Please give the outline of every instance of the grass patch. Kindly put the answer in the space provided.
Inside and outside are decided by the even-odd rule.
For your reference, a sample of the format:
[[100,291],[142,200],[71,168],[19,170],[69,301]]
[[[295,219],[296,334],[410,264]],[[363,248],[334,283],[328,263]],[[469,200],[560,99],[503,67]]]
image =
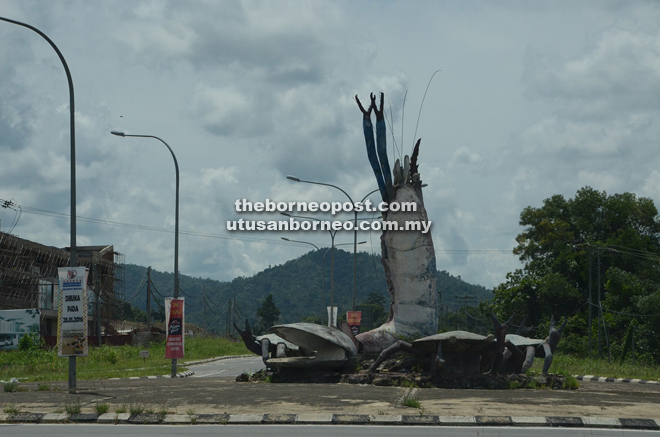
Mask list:
[[530,389],[537,389],[539,388],[539,384],[537,380],[533,379],[529,379],[525,384],[525,388]]
[[[660,380],[660,365],[645,365],[628,361],[621,363],[617,361],[608,362],[607,359],[583,358],[557,353],[554,356],[550,372],[566,376],[579,375],[591,375],[618,378],[633,378],[649,380]],[[543,364],[543,359],[536,359],[528,374],[536,373],[540,375]]]
[[4,384],[3,388],[4,392],[11,392],[24,391],[26,390],[21,390],[21,387],[19,387],[19,384],[15,382],[9,382],[5,384]]
[[564,380],[564,384],[563,388],[568,389],[575,390],[579,388],[579,382],[574,376],[568,375],[566,375]]
[[131,404],[129,407],[129,411],[131,415],[143,413],[145,409],[144,405],[140,404]]
[[65,412],[70,415],[80,414],[81,410],[81,399],[77,398],[66,402],[65,407]]
[[[89,357],[77,357],[77,380],[86,380],[104,379],[116,377],[145,376],[167,374],[171,373],[171,360],[165,358],[165,343],[152,344],[148,349],[151,357],[145,360],[139,357],[139,351],[145,349],[137,345],[89,347]],[[57,349],[31,349],[29,350],[12,350],[0,352],[0,380],[8,380],[15,375],[22,375],[28,381],[48,382],[68,380],[68,360],[57,356]],[[221,338],[207,337],[186,337],[185,360],[196,360],[229,355],[239,355],[250,354],[241,341],[235,341]],[[180,360],[179,370],[184,372],[183,360]]]
[[50,385],[48,384],[39,384],[37,387],[37,391],[51,391],[52,389]]
[[127,412],[127,408],[126,404],[123,404],[115,408],[115,412],[119,414],[125,413]]
[[416,408],[421,408],[421,404],[416,395],[415,396],[412,392],[408,392],[403,398],[401,402],[401,405],[405,407]]
[[5,405],[3,408],[3,412],[9,414],[15,414],[20,412],[20,409],[14,405]]
[[94,410],[97,414],[101,415],[107,413],[109,410],[109,404],[107,403],[98,403],[94,406]]

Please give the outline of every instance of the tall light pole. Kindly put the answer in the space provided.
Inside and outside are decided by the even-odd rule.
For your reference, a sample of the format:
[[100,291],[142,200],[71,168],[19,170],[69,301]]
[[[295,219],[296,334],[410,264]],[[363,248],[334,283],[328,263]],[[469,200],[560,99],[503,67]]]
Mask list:
[[[176,176],[175,225],[174,265],[174,283],[173,296],[175,299],[179,297],[179,271],[178,267],[179,239],[179,168],[177,159],[172,149],[165,141],[158,137],[150,135],[131,135],[118,131],[111,131],[111,134],[122,137],[131,137],[150,138],[157,139],[165,145],[171,154],[174,161]],[[172,359],[172,366],[171,377],[176,379],[177,369],[177,359]]]
[[[64,68],[67,78],[69,89],[70,127],[70,185],[70,214],[71,218],[70,231],[70,259],[69,266],[74,267],[77,265],[76,230],[76,182],[75,159],[75,119],[74,88],[71,74],[65,59],[59,49],[50,38],[38,29],[28,24],[2,17],[0,17],[0,20],[25,27],[35,32],[45,39],[56,52]],[[72,355],[69,359],[68,389],[70,393],[76,392],[76,357]]]
[[[325,258],[327,253],[335,247],[353,243],[340,243],[335,245],[333,244],[331,248],[328,248],[325,252],[321,257],[322,263],[322,279],[321,283],[322,297],[322,320],[324,320],[327,312],[325,306],[324,286]],[[301,243],[310,245],[316,248],[320,255],[320,251],[319,247],[312,243],[304,241],[296,240],[289,239],[284,237],[281,237],[282,240],[294,243]],[[366,241],[358,242],[358,245],[367,243]],[[297,217],[296,215],[292,217]]]
[[[358,217],[357,218],[358,212],[355,208],[353,209],[354,215],[354,240],[353,244],[354,248],[353,253],[353,285],[352,306],[352,310],[356,311],[356,301],[357,279],[357,260],[356,256],[357,248],[357,237],[358,229],[357,225]],[[355,207],[355,203],[349,194],[338,186],[331,184],[312,181],[302,180],[299,178],[288,174],[287,179],[297,182],[313,184],[332,187],[342,192]],[[380,191],[377,189],[365,195],[361,202],[363,202],[372,194],[378,191]]]
[[[324,284],[324,272],[325,268],[324,263],[325,255],[322,255],[322,266],[321,289],[322,295],[321,299],[322,303],[322,316],[321,320],[323,321],[325,317],[325,313],[326,311],[325,307]],[[310,242],[303,241],[297,240],[292,240],[285,237],[281,237],[281,239],[288,242],[305,244],[313,246],[320,255],[321,253],[320,248],[316,245]]]

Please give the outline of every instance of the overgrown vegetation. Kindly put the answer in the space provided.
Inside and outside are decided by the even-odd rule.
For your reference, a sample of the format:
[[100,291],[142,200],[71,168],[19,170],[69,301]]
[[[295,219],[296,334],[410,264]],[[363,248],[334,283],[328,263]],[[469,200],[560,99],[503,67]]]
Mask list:
[[660,364],[660,343],[656,340],[660,327],[660,218],[656,207],[651,199],[638,197],[631,193],[609,195],[586,186],[577,192],[574,198],[566,199],[561,195],[555,195],[543,201],[543,207],[526,207],[520,215],[520,225],[525,228],[516,238],[518,245],[513,249],[525,266],[508,274],[506,282],[495,288],[492,305],[481,305],[485,311],[492,310],[501,315],[519,314],[521,318],[528,314],[528,325],[539,326],[540,339],[547,335],[547,328],[551,315],[556,319],[569,318],[560,349],[579,356],[588,356],[590,336],[593,355],[624,362],[634,354],[637,361],[649,364]]
[[[165,359],[165,343],[160,343],[149,346],[150,357],[144,361],[138,354],[143,348],[136,346],[111,346],[91,347],[89,357],[77,358],[77,376],[78,380],[104,379],[116,377],[143,376],[165,374],[169,374],[171,367],[171,360]],[[62,381],[68,379],[68,359],[58,357],[55,349],[32,348],[25,350],[0,351],[0,380],[8,380],[15,378],[27,381]],[[249,353],[242,342],[210,337],[188,337],[185,342],[185,361],[228,355],[240,355]],[[184,370],[183,364],[184,360],[180,360],[180,371]],[[7,391],[7,383],[4,390]]]
[[73,398],[75,399],[68,400],[65,404],[65,412],[70,415],[80,414],[81,410],[81,402],[80,398]]
[[417,396],[414,394],[412,390],[409,390],[404,396],[401,401],[401,405],[405,407],[416,408],[421,408],[421,404]]
[[[582,358],[557,352],[554,356],[552,366],[549,372],[560,374],[567,376],[576,375],[591,375],[618,378],[632,378],[650,380],[660,380],[660,365],[650,365],[638,362],[634,363],[629,359],[623,363],[613,360],[609,363],[607,359],[587,358]],[[534,364],[528,372],[540,373],[542,368],[543,363],[543,359],[536,359]]]

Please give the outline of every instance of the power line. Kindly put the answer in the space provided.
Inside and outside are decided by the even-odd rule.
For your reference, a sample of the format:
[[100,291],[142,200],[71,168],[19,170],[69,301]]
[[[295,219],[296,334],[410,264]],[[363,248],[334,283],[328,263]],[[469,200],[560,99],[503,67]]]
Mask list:
[[[264,242],[268,244],[285,245],[296,244],[302,248],[306,245],[294,243],[286,243],[279,240],[255,237],[233,236],[212,233],[181,230],[180,228],[179,234],[206,238],[210,238],[239,241],[255,241]],[[174,233],[174,229],[153,226],[132,224],[112,221],[81,216],[76,216],[77,220],[87,222],[118,227],[137,229],[142,230],[159,232]],[[512,255],[514,249],[439,249],[434,252],[440,254],[497,255]],[[69,214],[55,212],[33,207],[16,205],[25,212],[34,214],[66,219],[70,218]],[[372,252],[377,253],[377,249],[372,248]],[[1,199],[0,202],[6,202]]]

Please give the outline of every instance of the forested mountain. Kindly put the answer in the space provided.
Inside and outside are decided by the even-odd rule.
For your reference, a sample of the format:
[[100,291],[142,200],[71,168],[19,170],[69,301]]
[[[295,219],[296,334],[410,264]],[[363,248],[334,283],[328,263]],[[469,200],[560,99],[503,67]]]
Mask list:
[[[324,267],[318,251],[313,251],[281,265],[270,267],[251,277],[239,277],[230,282],[226,282],[180,275],[180,295],[186,299],[186,321],[204,327],[204,291],[206,295],[206,324],[211,331],[224,332],[231,298],[235,298],[234,318],[254,320],[257,309],[268,295],[272,293],[276,307],[281,310],[281,323],[299,322],[306,317],[314,316],[321,317],[325,307],[330,305],[331,285],[330,275],[331,269],[330,256],[326,257]],[[445,271],[438,271],[437,275],[437,289],[441,294],[441,302],[445,307],[458,308],[467,303],[474,305],[492,297],[492,292],[481,286],[471,285]],[[373,256],[366,253],[357,253],[357,304],[365,302],[371,293],[377,293],[388,299],[384,271],[379,256]],[[338,314],[344,314],[352,306],[353,280],[353,253],[337,249],[334,263],[335,275],[333,301],[339,308]],[[127,264],[125,274],[125,299],[129,299],[132,305],[144,311],[146,307],[146,267]],[[162,296],[172,296],[173,274],[152,270],[151,279],[154,286],[153,294],[162,303]],[[152,311],[160,307],[152,302]]]

